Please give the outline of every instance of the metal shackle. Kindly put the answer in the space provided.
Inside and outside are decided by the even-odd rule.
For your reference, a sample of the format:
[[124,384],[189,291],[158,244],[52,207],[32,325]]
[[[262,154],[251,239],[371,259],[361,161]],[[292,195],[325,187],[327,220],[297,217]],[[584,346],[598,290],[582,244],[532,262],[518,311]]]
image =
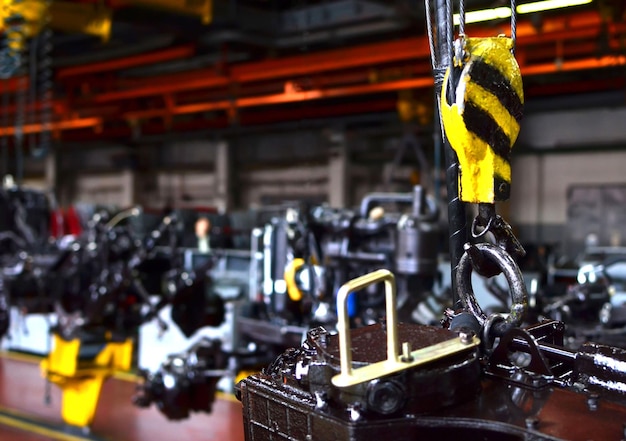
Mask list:
[[460,259],[456,275],[456,280],[459,293],[459,297],[464,307],[470,311],[483,326],[488,318],[478,303],[474,294],[471,281],[471,275],[473,270],[470,256],[468,250],[472,247],[476,248],[483,256],[496,264],[502,271],[506,278],[511,296],[512,302],[509,315],[506,319],[507,324],[514,326],[519,326],[526,312],[528,304],[528,296],[525,284],[520,270],[513,258],[504,250],[498,246],[488,243],[480,243],[472,245],[465,244],[465,252]]

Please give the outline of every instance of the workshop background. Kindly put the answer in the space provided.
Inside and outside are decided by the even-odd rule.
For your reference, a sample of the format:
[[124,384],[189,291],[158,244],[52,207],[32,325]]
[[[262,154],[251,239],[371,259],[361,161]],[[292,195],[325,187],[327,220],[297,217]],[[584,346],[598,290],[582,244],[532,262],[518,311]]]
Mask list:
[[[296,289],[273,273],[294,257],[285,242],[277,245],[287,256],[267,264],[270,236],[283,228],[279,220],[306,206],[369,217],[363,201],[391,194],[418,210],[438,211],[437,219],[427,219],[434,256],[422,256],[436,262],[422,288],[436,297],[436,305],[413,305],[407,316],[429,322],[440,312],[449,281],[447,253],[446,166],[433,88],[433,72],[424,2],[415,0],[3,0],[0,15],[0,167],[5,193],[33,191],[20,199],[29,211],[28,223],[42,227],[36,255],[56,256],[49,243],[67,236],[103,234],[93,216],[129,216],[132,240],[148,241],[140,251],[112,256],[105,271],[135,278],[138,270],[127,255],[146,260],[153,244],[175,222],[178,242],[155,245],[180,257],[166,268],[179,276],[206,268],[205,255],[213,258],[209,276],[220,300],[202,300],[202,308],[220,310],[204,322],[176,303],[134,322],[97,322],[109,332],[102,341],[82,340],[71,366],[49,355],[62,338],[48,331],[60,321],[68,332],[83,326],[83,308],[103,311],[136,303],[151,311],[158,303],[151,289],[106,304],[72,303],[73,309],[60,314],[54,302],[42,308],[35,300],[52,288],[42,282],[27,295],[28,302],[10,305],[0,296],[10,318],[0,361],[0,440],[101,439],[125,441],[150,439],[243,440],[241,405],[233,396],[236,377],[261,367],[266,360],[215,362],[205,403],[172,401],[161,405],[171,418],[178,407],[209,412],[176,415],[171,422],[154,406],[144,410],[131,401],[138,381],[157,381],[139,369],[157,372],[168,355],[181,352],[204,336],[216,338],[231,351],[241,343],[238,322],[240,304],[285,282],[292,301],[313,285],[307,276]],[[544,287],[580,283],[580,269],[591,262],[626,262],[626,4],[621,0],[583,0],[528,7],[542,2],[519,0],[515,52],[524,84],[524,115],[511,158],[513,180],[510,199],[497,207],[529,254],[523,273]],[[468,36],[510,35],[510,15],[466,24]],[[2,241],[3,286],[15,286],[17,252]],[[352,276],[374,268],[370,259],[395,249],[365,245],[364,267],[346,272]],[[74,276],[96,271],[91,263],[71,271],[66,266],[42,263],[42,270]],[[467,12],[508,6],[508,1],[465,0]],[[613,299],[626,299],[626,273],[616,272]],[[8,228],[13,198],[2,195],[2,231]],[[208,245],[201,244],[196,222],[203,217],[210,219]],[[160,400],[157,392],[143,390],[144,407]],[[160,273],[150,271],[144,279],[161,289]],[[255,357],[263,342],[244,345]],[[94,362],[107,347],[105,366]],[[554,309],[559,320],[572,311]],[[340,228],[329,241],[341,243]],[[479,295],[497,305],[487,290]],[[247,332],[271,332],[251,325]],[[98,353],[86,369],[89,351]],[[305,319],[293,333],[296,343]],[[125,338],[110,339],[121,328]],[[76,380],[91,375],[89,385]],[[106,237],[116,247],[118,238]]]

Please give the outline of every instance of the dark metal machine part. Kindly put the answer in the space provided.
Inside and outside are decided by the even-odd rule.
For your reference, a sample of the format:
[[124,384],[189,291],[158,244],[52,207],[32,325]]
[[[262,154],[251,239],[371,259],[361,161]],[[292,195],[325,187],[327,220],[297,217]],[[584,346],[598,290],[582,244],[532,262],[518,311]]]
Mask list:
[[191,411],[211,412],[217,388],[217,383],[225,371],[227,360],[221,349],[220,341],[203,338],[187,350],[179,354],[170,355],[166,361],[156,373],[150,373],[145,371],[141,372],[143,383],[138,386],[137,393],[133,398],[134,403],[141,407],[149,407],[153,402],[169,419],[176,420],[188,418]]
[[[473,348],[427,364],[344,389],[332,387],[331,378],[340,371],[338,336],[329,334],[324,328],[315,328],[309,332],[306,340],[301,348],[288,350],[260,374],[248,378],[239,384],[239,393],[244,405],[244,421],[248,430],[246,439],[255,440],[286,439],[303,440],[348,440],[373,439],[374,434],[390,436],[406,436],[406,421],[422,414],[436,413],[443,409],[472,399],[479,393],[481,372],[477,350]],[[386,332],[382,324],[352,330],[353,363],[355,368],[385,359]],[[416,325],[401,325],[398,329],[400,341],[408,341],[416,350],[459,337],[449,330]]]
[[[456,371],[451,368],[458,360],[446,359],[402,376],[380,379],[347,392],[331,387],[329,371],[338,372],[335,337],[320,328],[312,330],[302,348],[289,350],[264,372],[247,378],[238,385],[239,396],[242,401],[247,440],[259,441],[280,439],[325,441],[368,440],[384,437],[402,440],[454,439],[462,434],[464,440],[623,440],[626,409],[622,404],[607,400],[611,395],[604,387],[588,388],[590,377],[603,378],[615,385],[623,384],[624,373],[618,369],[625,356],[612,348],[597,346],[580,352],[560,351],[554,343],[560,338],[563,328],[551,321],[530,329],[548,354],[553,374],[535,375],[510,363],[508,374],[487,369],[488,376],[481,376],[478,363],[475,377],[472,371]],[[354,367],[386,358],[384,353],[370,353],[369,348],[384,348],[385,336],[381,325],[353,330]],[[399,328],[401,339],[419,340],[425,346],[436,343],[454,334],[449,331],[418,325],[404,325]],[[372,408],[372,396],[367,393],[384,381],[395,382],[405,395],[405,401],[391,413],[380,412],[399,400],[393,400],[394,388],[384,389],[381,406]],[[439,371],[440,379],[431,384],[431,391],[424,382],[415,386],[420,370]],[[518,338],[509,340],[511,353],[525,346]],[[411,398],[429,404],[420,410],[411,404]],[[452,382],[465,382],[466,388],[455,388]],[[557,375],[557,368],[563,365],[567,366]],[[552,387],[558,383],[572,388]],[[551,384],[539,380],[552,379]],[[450,363],[450,372],[443,366]]]

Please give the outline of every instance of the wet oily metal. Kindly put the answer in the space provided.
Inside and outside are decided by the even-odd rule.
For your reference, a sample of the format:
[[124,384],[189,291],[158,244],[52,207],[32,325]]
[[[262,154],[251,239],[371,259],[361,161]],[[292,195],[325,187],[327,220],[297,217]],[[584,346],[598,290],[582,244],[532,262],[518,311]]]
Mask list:
[[[486,377],[479,386],[480,377],[471,370],[458,368],[464,363],[459,359],[439,361],[403,375],[396,375],[374,381],[362,389],[339,391],[330,384],[330,377],[339,370],[337,338],[320,328],[311,331],[305,343],[300,349],[288,351],[264,373],[249,377],[239,385],[247,440],[261,441],[281,439],[327,441],[367,441],[378,438],[404,440],[461,439],[465,441],[588,440],[618,440],[624,438],[623,425],[626,420],[626,408],[611,402],[600,396],[549,387],[531,388],[499,378]],[[380,361],[386,357],[384,350],[377,349],[372,352],[367,349],[384,348],[386,336],[382,324],[353,330],[354,366]],[[455,335],[445,330],[417,325],[400,325],[400,339],[410,341],[414,346],[435,344]],[[586,358],[597,369],[604,368],[603,360],[610,356],[620,362],[623,357],[593,349]],[[400,405],[392,399],[397,387],[404,392]],[[430,407],[419,408],[416,403],[427,403]],[[468,360],[475,354],[471,351],[465,354]],[[467,389],[460,388],[459,382],[466,382]],[[435,379],[436,374],[441,376],[441,381]]]
[[[434,411],[472,399],[480,390],[480,369],[476,347],[440,360],[348,388],[337,388],[332,385],[331,379],[340,369],[338,339],[336,335],[331,335],[322,328],[316,328],[310,332],[302,348],[285,352],[279,359],[262,374],[248,378],[240,384],[244,406],[244,416],[250,423],[250,430],[263,432],[249,439],[271,439],[270,433],[280,433],[285,412],[282,406],[291,408],[294,404],[317,423],[330,418],[337,425],[367,424],[366,421],[384,421],[389,418],[403,418],[407,415]],[[387,336],[384,327],[380,324],[352,330],[353,364],[355,368],[386,359],[385,349]],[[399,325],[398,329],[400,340],[408,342],[416,349],[458,338],[456,334],[439,328],[414,325]],[[326,439],[316,434],[307,433],[314,438],[295,438],[300,439]],[[288,417],[290,428],[296,424]],[[313,427],[308,422],[300,421],[307,427]],[[262,394],[257,386],[265,390]]]
[[444,81],[441,102],[441,114],[446,135],[459,159],[460,167],[459,190],[461,201],[473,203],[492,203],[498,200],[505,200],[509,197],[511,180],[510,151],[519,133],[523,110],[523,91],[520,69],[511,51],[513,40],[503,37],[487,38],[466,38],[465,43],[466,60],[455,60],[456,65],[448,69]]

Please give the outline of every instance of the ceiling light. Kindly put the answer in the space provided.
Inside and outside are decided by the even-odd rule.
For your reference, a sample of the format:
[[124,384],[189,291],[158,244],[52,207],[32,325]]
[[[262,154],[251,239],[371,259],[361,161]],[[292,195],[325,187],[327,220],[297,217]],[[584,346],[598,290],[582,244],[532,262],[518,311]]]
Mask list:
[[[592,3],[593,0],[543,0],[534,2],[522,4],[517,6],[516,10],[518,14],[524,14],[542,11],[582,5]],[[480,22],[498,19],[509,18],[511,15],[511,9],[507,7],[500,7],[496,8],[467,12],[465,15],[465,23],[471,23]],[[458,25],[460,21],[458,13],[453,15],[454,25]]]
[[516,9],[519,14],[523,14],[537,12],[546,10],[555,9],[573,6],[577,6],[591,3],[593,0],[544,0],[535,2],[518,5]]
[[[508,7],[500,7],[496,8],[474,11],[467,12],[465,15],[465,23],[472,23],[492,20],[497,19],[507,18],[511,16],[511,9]],[[460,21],[459,18],[459,14],[454,14],[454,24],[458,25]]]

